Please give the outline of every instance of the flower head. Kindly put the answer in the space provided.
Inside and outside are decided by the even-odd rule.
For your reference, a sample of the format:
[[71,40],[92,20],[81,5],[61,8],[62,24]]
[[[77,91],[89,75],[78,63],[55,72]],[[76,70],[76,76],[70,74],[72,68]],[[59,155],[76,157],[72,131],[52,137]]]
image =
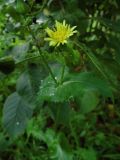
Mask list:
[[57,21],[55,21],[55,28],[52,29],[54,30],[52,30],[48,28],[47,27],[46,31],[49,37],[45,38],[46,41],[49,41],[49,45],[52,46],[60,46],[58,45],[67,43],[68,38],[73,35],[73,34],[77,32],[76,30],[73,30],[77,27],[75,26],[71,28],[70,25],[66,24],[65,20],[64,19],[63,23],[61,23]]

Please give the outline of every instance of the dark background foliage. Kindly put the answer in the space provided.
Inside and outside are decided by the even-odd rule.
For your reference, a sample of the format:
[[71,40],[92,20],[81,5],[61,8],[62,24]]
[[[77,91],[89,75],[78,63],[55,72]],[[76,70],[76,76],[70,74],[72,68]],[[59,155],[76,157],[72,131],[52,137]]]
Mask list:
[[[0,116],[0,160],[28,160],[78,160],[120,160],[120,146],[119,142],[120,138],[120,99],[119,85],[120,77],[120,23],[120,0],[69,0],[5,0],[0,0]],[[64,20],[72,26],[77,26],[77,34],[73,36],[66,46],[55,47],[49,47],[48,43],[43,40],[46,36],[45,27],[53,27],[56,19],[61,22]],[[52,78],[50,77],[48,68],[46,68],[42,58],[39,53],[42,53],[52,70],[57,80],[61,80],[61,68],[63,67],[65,71],[64,76],[59,86],[56,86]]]

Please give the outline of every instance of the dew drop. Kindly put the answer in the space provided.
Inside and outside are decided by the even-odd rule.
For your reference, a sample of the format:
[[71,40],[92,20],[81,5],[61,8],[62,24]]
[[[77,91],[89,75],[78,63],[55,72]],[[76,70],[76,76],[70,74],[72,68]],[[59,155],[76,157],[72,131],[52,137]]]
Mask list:
[[17,127],[19,124],[20,126],[20,122],[16,122]]

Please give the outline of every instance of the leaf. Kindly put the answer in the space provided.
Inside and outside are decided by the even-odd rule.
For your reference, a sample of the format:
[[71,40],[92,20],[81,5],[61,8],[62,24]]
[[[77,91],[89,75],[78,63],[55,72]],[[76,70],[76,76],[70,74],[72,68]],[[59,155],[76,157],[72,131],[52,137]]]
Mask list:
[[29,8],[27,4],[22,0],[17,0],[16,3],[16,12],[21,13],[19,14],[24,14],[29,11]]
[[80,108],[82,113],[87,113],[93,110],[93,108],[94,110],[97,105],[99,101],[98,96],[96,92],[91,90],[87,90],[87,92],[86,90],[81,100],[81,104]]
[[72,160],[72,155],[69,153],[63,150],[60,145],[57,145],[57,149],[56,153],[53,157],[52,156],[53,160]]
[[32,102],[34,99],[34,93],[31,82],[29,75],[27,72],[24,72],[19,78],[17,81],[16,88],[16,89],[20,96],[29,102]]
[[109,79],[108,78],[105,71],[103,66],[101,64],[97,58],[88,47],[81,43],[79,44],[81,45],[75,44],[78,46],[85,52],[91,61],[98,70],[103,76],[105,79]]
[[57,102],[61,102],[68,101],[71,97],[75,98],[76,97],[80,97],[83,95],[84,91],[88,89],[92,92],[93,90],[94,89],[98,91],[100,95],[102,95],[106,97],[112,97],[112,91],[109,85],[106,81],[101,78],[96,76],[94,73],[90,72],[82,72],[84,73],[67,74],[64,79],[64,81],[61,85],[57,86],[55,84],[51,78],[52,77],[47,77],[43,82],[40,88],[40,90],[38,94],[38,101],[46,101]]
[[50,103],[49,106],[49,108],[51,116],[54,120],[56,124],[60,124],[67,125],[68,126],[70,118],[71,109],[68,103]]
[[11,94],[7,99],[5,102],[3,112],[3,123],[5,128],[8,132],[11,135],[16,136],[22,133],[23,133],[27,123],[28,119],[31,117],[32,113],[32,105],[28,103],[28,102],[23,99],[22,98],[16,91],[15,93]]
[[82,147],[79,151],[79,154],[82,159],[83,160],[89,160],[87,159],[92,160],[97,160],[96,153],[92,148],[88,149],[83,148],[82,150]]
[[[56,135],[54,131],[50,129],[48,129],[45,134],[44,137],[44,141],[47,143],[49,151],[50,151],[50,158],[54,160],[72,160],[72,154],[71,154],[69,145],[65,136],[63,135],[65,134],[61,134],[61,133],[57,135]],[[63,144],[61,141],[63,141],[64,139],[64,147]]]
[[43,130],[42,130],[45,125],[44,115],[41,115],[41,112],[40,115],[39,113],[37,117],[37,115],[30,120],[29,120],[26,130],[26,132],[29,138],[31,136],[34,137],[36,139],[43,140],[44,138],[44,134]]
[[75,44],[78,46],[85,52],[91,61],[101,74],[108,82],[116,92],[117,87],[116,86],[116,85],[109,76],[109,75],[104,65],[100,63],[100,62],[96,56],[94,55],[90,49],[91,48],[89,48],[85,45],[81,43],[79,44]]
[[29,43],[23,43],[19,44],[15,46],[11,49],[7,51],[7,55],[8,54],[12,55],[15,61],[18,62],[19,62],[24,59],[29,49]]
[[41,64],[33,63],[29,63],[28,66],[28,72],[31,82],[32,87],[33,87],[34,92],[36,92],[37,93],[39,89],[39,87],[41,83],[42,80],[46,77],[47,73],[43,66],[39,65]]
[[20,16],[16,11],[13,5],[13,4],[9,5],[4,9],[4,12],[8,14],[15,20],[19,22],[20,20]]

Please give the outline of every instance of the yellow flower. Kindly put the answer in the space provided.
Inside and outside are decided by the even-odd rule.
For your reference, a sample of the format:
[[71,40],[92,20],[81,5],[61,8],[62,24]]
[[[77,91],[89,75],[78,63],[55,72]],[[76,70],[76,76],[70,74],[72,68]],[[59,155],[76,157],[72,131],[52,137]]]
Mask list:
[[77,32],[76,30],[73,30],[77,27],[75,26],[71,28],[70,25],[66,24],[65,20],[64,19],[63,23],[61,23],[57,21],[55,21],[55,28],[52,29],[54,30],[52,30],[48,28],[47,27],[46,31],[49,37],[45,38],[46,41],[49,41],[49,45],[52,46],[60,46],[58,45],[67,43],[68,38],[73,35],[73,34]]

